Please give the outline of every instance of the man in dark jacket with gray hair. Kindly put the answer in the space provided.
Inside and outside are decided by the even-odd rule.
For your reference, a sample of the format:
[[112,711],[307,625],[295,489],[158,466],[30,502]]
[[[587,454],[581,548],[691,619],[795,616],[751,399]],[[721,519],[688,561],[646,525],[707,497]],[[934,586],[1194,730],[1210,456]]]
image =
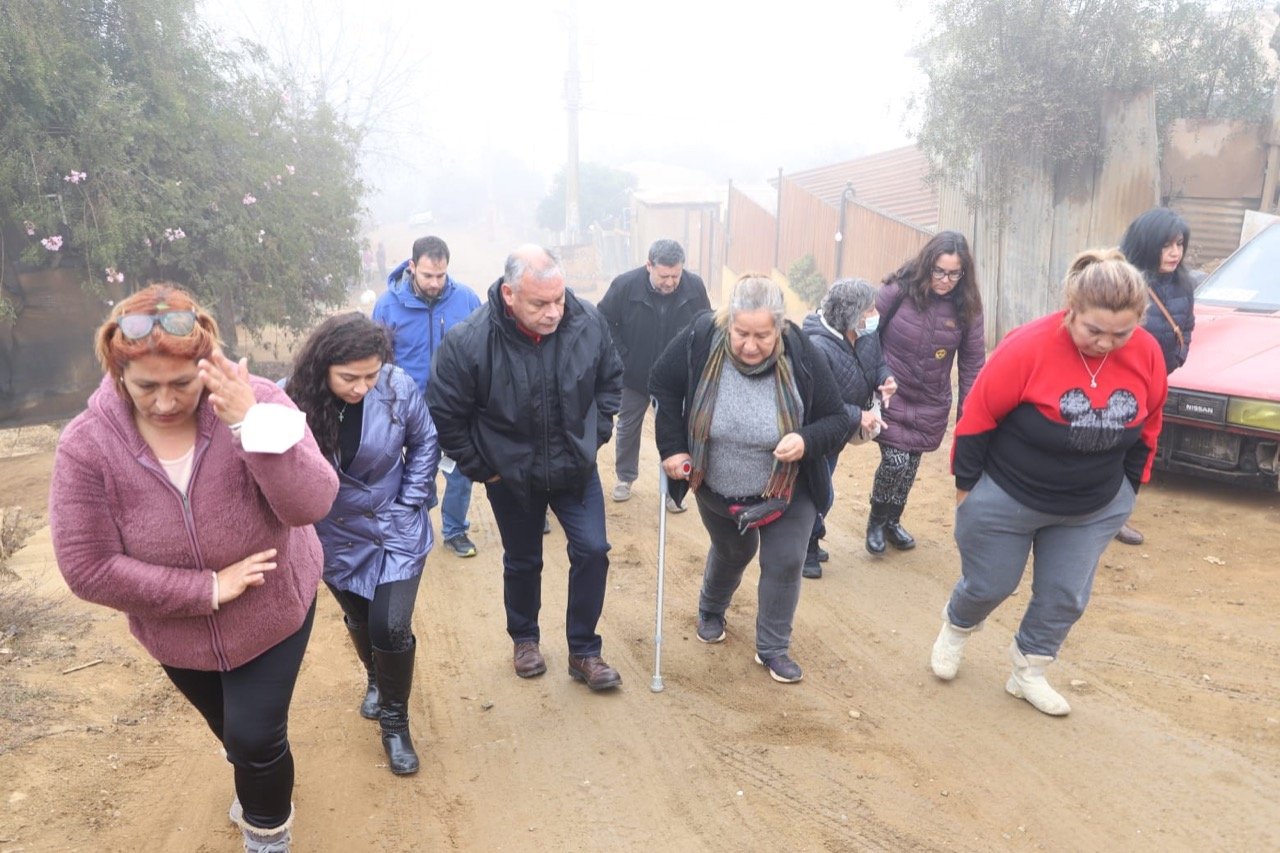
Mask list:
[[[649,404],[648,383],[650,370],[669,342],[701,312],[710,308],[706,287],[700,277],[684,269],[685,253],[678,241],[660,238],[651,245],[646,265],[617,276],[597,306],[609,323],[614,343],[625,369],[620,412],[618,417],[615,459],[617,482],[612,494],[613,501],[629,500],[632,483],[638,478],[638,460],[643,420]],[[684,507],[668,497],[668,510],[684,512]]]
[[596,465],[597,450],[610,439],[621,392],[622,370],[605,321],[596,309],[567,290],[557,258],[545,248],[526,244],[508,256],[503,277],[489,288],[488,302],[446,334],[434,362],[427,397],[442,449],[472,481],[483,482],[503,541],[504,591],[508,632],[513,641],[515,674],[525,679],[545,673],[538,620],[541,598],[543,524],[548,507],[558,517],[568,539],[569,571],[567,625],[569,675],[597,691],[619,686],[619,673],[603,661],[596,627],[603,605],[609,563],[602,489]]

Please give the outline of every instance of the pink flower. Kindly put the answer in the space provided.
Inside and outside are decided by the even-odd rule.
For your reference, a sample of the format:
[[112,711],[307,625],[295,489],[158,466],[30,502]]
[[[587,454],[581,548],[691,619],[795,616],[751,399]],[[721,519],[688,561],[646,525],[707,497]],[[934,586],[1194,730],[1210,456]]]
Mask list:
[[287,174],[291,176],[295,174],[295,166],[286,163],[285,168]]
[[317,191],[313,190],[310,194],[314,197],[319,197],[320,193]]
[[23,226],[28,236],[35,236],[36,232],[34,223],[28,220],[24,220]]
[[184,239],[186,236],[184,231],[180,228],[166,228],[164,232],[165,238],[170,242],[177,240]]
[[63,242],[62,236],[58,235],[52,235],[41,240],[41,244],[49,251],[54,252],[59,251]]
[[144,245],[149,248],[153,245],[151,240],[149,237],[145,238],[144,239]]
[[115,270],[114,268],[109,267],[105,269],[107,283],[123,283],[124,279],[124,274]]
[[87,177],[87,173],[80,171],[72,170],[68,175],[64,176],[64,181],[74,184],[78,184],[84,181]]
[[254,204],[257,202],[257,198],[250,193],[246,193],[243,198],[242,202],[245,206],[249,206]]

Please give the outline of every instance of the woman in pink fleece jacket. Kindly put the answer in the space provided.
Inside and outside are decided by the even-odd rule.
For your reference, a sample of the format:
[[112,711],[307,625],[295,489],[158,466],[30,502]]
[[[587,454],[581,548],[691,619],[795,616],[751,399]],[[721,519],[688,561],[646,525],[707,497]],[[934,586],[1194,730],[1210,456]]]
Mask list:
[[57,450],[50,499],[50,519],[57,562],[71,590],[79,597],[126,612],[131,631],[207,721],[234,767],[236,797],[230,816],[243,830],[247,850],[288,850],[292,817],[293,762],[287,737],[288,708],[312,624],[323,553],[311,523],[325,516],[337,492],[337,477],[283,391],[220,354],[216,321],[175,285],[152,285],[120,302],[96,335],[96,351],[106,375],[84,411],[64,429]]

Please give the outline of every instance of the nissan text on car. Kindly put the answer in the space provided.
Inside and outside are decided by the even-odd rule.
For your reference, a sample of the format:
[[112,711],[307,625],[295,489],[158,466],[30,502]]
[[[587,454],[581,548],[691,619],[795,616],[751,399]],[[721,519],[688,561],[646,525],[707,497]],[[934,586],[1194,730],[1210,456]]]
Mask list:
[[1188,361],[1170,375],[1164,427],[1159,439],[1156,468],[1275,491],[1280,463],[1280,225],[1272,225],[1243,245],[1196,288],[1196,323]]

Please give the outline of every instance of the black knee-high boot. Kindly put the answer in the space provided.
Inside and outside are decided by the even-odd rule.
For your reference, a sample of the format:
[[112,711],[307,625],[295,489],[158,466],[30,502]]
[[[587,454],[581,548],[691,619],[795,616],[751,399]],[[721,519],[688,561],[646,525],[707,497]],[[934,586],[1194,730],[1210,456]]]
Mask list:
[[347,627],[352,644],[360,661],[366,670],[367,678],[366,693],[359,709],[360,715],[366,719],[375,720],[379,718],[379,699],[372,645],[367,624],[355,627],[344,616],[344,623]]
[[397,775],[415,774],[419,768],[419,761],[410,736],[407,704],[411,691],[416,644],[414,639],[410,648],[401,652],[388,652],[375,647],[373,651],[381,705],[380,720],[381,736],[391,772]]

